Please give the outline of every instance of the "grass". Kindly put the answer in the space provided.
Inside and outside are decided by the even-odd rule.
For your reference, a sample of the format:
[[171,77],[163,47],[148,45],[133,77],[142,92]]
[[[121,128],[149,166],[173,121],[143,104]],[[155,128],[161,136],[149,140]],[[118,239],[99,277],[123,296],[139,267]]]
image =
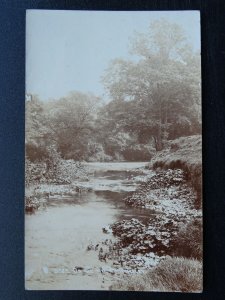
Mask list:
[[156,267],[144,274],[133,276],[131,278],[127,278],[127,280],[122,280],[111,287],[111,290],[117,290],[140,291],[149,291],[172,292],[202,292],[202,265],[200,261],[193,259],[189,259],[181,257],[168,257],[159,263]]
[[168,142],[166,149],[157,153],[156,154],[151,161],[151,166],[154,170],[161,169],[181,169],[186,173],[187,179],[195,190],[197,194],[195,204],[196,208],[201,208],[202,204],[202,140],[200,135],[193,135],[195,136],[184,137]]
[[172,254],[174,256],[182,256],[188,258],[194,258],[200,260],[202,260],[203,253],[202,244],[203,240],[202,229],[202,221],[201,219],[198,219],[191,221],[182,227],[179,231],[171,246]]

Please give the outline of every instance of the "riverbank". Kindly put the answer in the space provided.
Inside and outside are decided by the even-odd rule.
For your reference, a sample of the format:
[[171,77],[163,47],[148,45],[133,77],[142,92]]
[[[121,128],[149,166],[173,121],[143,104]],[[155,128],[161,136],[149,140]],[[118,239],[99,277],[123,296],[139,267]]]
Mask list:
[[[201,212],[191,204],[195,197],[195,192],[189,184],[183,170],[159,170],[153,171],[146,168],[146,163],[88,163],[89,181],[79,181],[79,187],[84,190],[80,192],[76,190],[77,182],[75,182],[71,191],[71,184],[63,185],[41,183],[40,187],[42,194],[48,191],[48,198],[45,209],[37,209],[35,215],[26,215],[26,259],[27,289],[126,289],[123,284],[118,287],[118,282],[128,281],[132,283],[134,279],[144,279],[149,272],[169,259],[167,255],[185,257],[193,265],[192,259],[201,260],[201,233]],[[187,264],[186,260],[180,264]],[[197,249],[195,254],[192,249]],[[186,253],[181,252],[185,249]]]
[[[140,183],[147,181],[154,173],[145,168],[146,162],[139,163],[121,162],[101,163],[97,162],[89,163],[84,162],[79,165],[79,167],[73,162],[69,161],[67,162],[63,162],[64,166],[64,174],[68,170],[66,177],[60,176],[60,180],[47,180],[43,175],[38,182],[33,175],[33,179],[26,188],[25,193],[25,212],[32,213],[38,209],[44,207],[51,198],[55,199],[64,197],[80,195],[92,191],[98,191],[127,192],[135,191]],[[40,173],[40,168],[43,167],[36,164],[32,166],[35,171]]]
[[[132,260],[130,255],[139,254],[143,255],[148,254],[161,256],[173,254],[174,242],[180,231],[184,227],[195,220],[201,224],[202,212],[194,207],[194,202],[196,195],[195,191],[188,185],[182,170],[170,170],[162,171],[157,174],[152,176],[150,180],[143,184],[134,192],[125,198],[124,200],[128,206],[139,207],[151,210],[154,213],[147,223],[140,222],[138,219],[124,220],[112,224],[109,228],[119,240],[115,246],[115,248],[120,250],[120,259],[128,263]],[[145,261],[145,255],[141,259]]]
[[[91,289],[108,290],[111,285],[123,277],[127,273],[131,274],[129,268],[124,268],[119,265],[114,264],[108,257],[104,257],[105,252],[110,244],[110,239],[113,243],[118,239],[111,233],[105,234],[102,230],[103,224],[111,224],[117,221],[125,218],[136,217],[143,219],[149,218],[149,213],[138,208],[133,207],[127,208],[122,200],[123,197],[136,190],[137,186],[146,179],[146,171],[149,177],[153,175],[150,171],[144,168],[147,163],[130,163],[123,162],[119,163],[87,163],[89,181],[79,181],[79,188],[86,188],[79,193],[75,191],[71,196],[69,188],[70,184],[62,185],[41,183],[39,187],[43,193],[47,191],[49,193],[49,197],[44,205],[35,210],[35,214],[26,214],[25,220],[26,222],[25,248],[26,254],[26,289]],[[103,248],[103,255],[99,256],[99,252],[101,247]],[[136,274],[136,270],[133,270],[133,274]],[[67,194],[64,193],[67,188]],[[77,182],[73,185],[76,186]]]
[[[146,252],[152,250],[157,253],[162,253],[166,255],[174,255],[175,247],[178,254],[186,249],[179,249],[186,246],[174,242],[188,224],[192,224],[193,229],[189,227],[190,232],[197,230],[199,235],[197,240],[200,248],[202,241],[201,235],[202,231],[202,210],[195,207],[196,192],[186,178],[184,171],[177,169],[173,170],[169,169],[169,170],[159,172],[155,175],[145,184],[141,185],[137,191],[125,198],[127,205],[136,206],[140,206],[155,212],[155,217],[151,218],[146,226],[146,232],[150,232],[150,236],[145,236],[145,239],[150,239],[154,238],[155,248],[149,247]],[[191,249],[189,256],[196,258],[201,258],[202,254],[201,252],[197,257],[194,253],[196,249]],[[198,224],[195,227],[194,223]]]
[[[157,273],[157,267],[161,270],[162,276],[168,276],[162,273],[161,265],[168,263],[171,266],[177,264],[177,256],[181,258],[182,263],[178,262],[183,268],[183,273],[189,267],[189,273],[180,275],[188,279],[192,268],[197,269],[197,273],[193,277],[193,282],[189,285],[189,290],[182,286],[163,286],[162,282],[159,290],[184,291],[200,291],[202,287],[202,215],[200,193],[201,171],[201,140],[197,136],[179,140],[184,147],[181,150],[176,144],[156,155],[150,165],[150,169],[154,169],[157,173],[138,187],[136,191],[124,198],[125,203],[129,206],[150,210],[154,213],[145,224],[136,218],[128,220],[122,220],[111,225],[107,228],[118,239],[108,251],[107,256],[116,260],[116,264],[124,267],[130,271],[123,279],[124,284],[120,283],[112,285],[111,289],[124,289],[139,290],[137,286],[137,282],[145,282],[150,273]],[[156,290],[160,283],[149,285],[149,289]],[[133,288],[131,283],[128,289],[126,282],[130,282],[133,281]],[[173,277],[173,266],[170,271],[170,276]],[[197,182],[193,184],[192,173]],[[136,273],[137,279],[132,275],[134,270]],[[137,273],[141,271],[142,275]]]
[[[202,214],[201,210],[195,208],[194,202],[196,193],[187,180],[184,171],[178,169],[170,170],[160,171],[153,175],[144,183],[139,184],[138,188],[123,200],[128,207],[137,207],[150,212],[149,217],[141,222],[139,218],[124,219],[115,222],[102,228],[107,237],[100,243],[88,244],[87,250],[98,256],[100,262],[106,263],[105,267],[100,268],[100,272],[104,276],[104,280],[113,283],[108,287],[113,290],[157,290],[157,286],[159,290],[184,291],[193,291],[197,292],[201,290],[202,266]],[[154,284],[146,284],[146,278],[152,277],[159,269],[163,276],[162,268],[168,264],[173,279],[173,268],[178,266],[180,271],[189,270],[186,274],[180,274],[188,281],[184,285],[185,280],[176,287],[172,286],[160,286],[159,282]],[[192,278],[189,278],[190,272],[194,274]],[[77,272],[86,272],[84,268]],[[143,283],[138,285],[138,281]],[[130,283],[129,287],[126,282]],[[112,241],[112,233],[114,238]],[[194,282],[190,281],[194,278]]]
[[149,168],[153,170],[181,169],[185,174],[187,180],[195,191],[196,193],[195,202],[195,206],[199,209],[201,209],[202,203],[202,135],[194,135],[192,136],[183,137],[170,141],[168,141],[165,149],[155,154],[150,163],[149,164]]
[[48,167],[46,163],[32,163],[28,161],[26,163],[26,177],[25,200],[25,211],[28,213],[32,213],[36,210],[40,208],[45,206],[49,199],[53,197],[55,198],[59,197],[72,196],[88,190],[90,189],[84,187],[79,183],[89,181],[89,176],[88,176],[90,172],[85,164],[71,160],[65,160],[59,159],[56,165],[52,167],[50,171],[48,171]]

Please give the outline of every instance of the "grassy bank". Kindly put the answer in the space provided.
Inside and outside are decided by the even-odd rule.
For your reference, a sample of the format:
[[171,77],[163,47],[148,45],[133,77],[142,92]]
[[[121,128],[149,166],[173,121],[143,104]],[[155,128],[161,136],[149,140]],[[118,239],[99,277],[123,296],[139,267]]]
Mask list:
[[160,169],[180,169],[184,171],[187,179],[195,190],[197,194],[195,205],[199,208],[201,207],[202,191],[202,140],[200,135],[193,135],[195,136],[182,137],[178,139],[168,142],[166,149],[157,153],[152,159],[149,167],[155,170]]
[[115,284],[111,286],[111,290],[117,290],[140,291],[149,291],[172,292],[202,292],[202,267],[201,263],[197,260],[193,259],[189,259],[181,257],[168,257],[162,261],[155,267],[144,274],[146,276],[140,275],[131,276],[128,281],[126,277]]
[[112,231],[118,242],[114,244],[114,248],[120,253],[120,260],[124,266],[138,270],[135,275],[130,274],[126,276],[111,287],[112,290],[155,291],[170,291],[193,292],[200,292],[202,288],[202,213],[201,209],[202,187],[202,161],[201,140],[201,136],[190,136],[167,142],[166,148],[155,155],[148,167],[156,172],[148,180],[139,185],[136,191],[128,195],[124,200],[128,206],[151,210],[152,214],[148,221],[144,224],[137,219],[125,220],[119,221],[111,225]]

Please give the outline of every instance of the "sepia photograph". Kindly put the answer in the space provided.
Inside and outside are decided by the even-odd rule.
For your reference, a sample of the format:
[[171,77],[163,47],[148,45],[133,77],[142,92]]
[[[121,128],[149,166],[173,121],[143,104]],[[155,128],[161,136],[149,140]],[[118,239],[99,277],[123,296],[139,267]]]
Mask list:
[[26,87],[25,108],[25,192],[24,207],[25,229],[25,290],[103,290],[199,293],[203,292],[202,144],[201,59],[200,11],[107,11],[39,10],[26,10]]

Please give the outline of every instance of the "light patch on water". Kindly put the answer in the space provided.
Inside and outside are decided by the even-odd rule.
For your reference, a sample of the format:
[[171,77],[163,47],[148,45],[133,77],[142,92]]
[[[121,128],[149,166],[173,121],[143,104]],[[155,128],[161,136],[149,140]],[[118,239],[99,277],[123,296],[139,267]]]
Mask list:
[[96,162],[94,163],[87,163],[89,170],[96,176],[92,176],[88,182],[83,182],[79,184],[82,187],[94,190],[95,191],[102,191],[125,192],[130,192],[135,191],[139,183],[143,182],[153,176],[154,172],[143,168],[148,164],[145,162],[138,162],[104,163]]
[[137,184],[133,183],[134,184],[129,184],[129,183],[123,180],[113,180],[105,178],[100,178],[96,179],[92,179],[88,182],[83,182],[78,185],[84,188],[91,189],[95,191],[109,191],[118,192],[122,191],[126,192],[135,191]]
[[134,169],[143,168],[149,163],[145,162],[102,162],[88,162],[90,163],[86,163],[88,167],[91,171],[126,171]]
[[[114,238],[111,233],[105,235],[102,230],[103,227],[116,221],[126,213],[130,216],[135,215],[137,210],[133,209],[126,209],[121,206],[121,193],[124,192],[135,190],[136,184],[134,180],[129,180],[131,174],[133,169],[142,167],[147,163],[89,163],[95,176],[88,182],[80,183],[84,187],[92,188],[95,192],[87,192],[77,198],[73,196],[60,199],[52,198],[44,210],[39,210],[33,215],[26,215],[25,222],[25,269],[26,289],[60,290],[61,289],[80,290],[78,289],[95,290],[108,289],[116,277],[109,272],[105,270],[110,267],[108,263],[98,260],[98,251],[87,251],[87,247],[91,243],[95,245],[104,241],[106,237],[113,240]],[[73,271],[76,266],[82,270],[78,272]],[[129,172],[127,179],[125,174],[120,172]],[[134,171],[134,177],[138,173]],[[113,171],[113,176],[109,173]]]
[[[57,275],[52,283],[52,273],[58,274],[60,272],[52,272],[55,270],[66,269],[73,273],[73,269],[76,265],[81,266],[101,266],[102,264],[98,259],[97,252],[86,251],[87,245],[91,243],[96,244],[105,239],[102,229],[103,225],[114,222],[115,220],[114,212],[111,208],[110,204],[101,205],[97,202],[89,202],[84,205],[52,207],[48,208],[44,211],[39,211],[34,215],[26,216],[25,252],[26,250],[25,261],[27,280],[27,287],[33,289],[47,289],[51,287],[57,289]],[[78,286],[74,285],[72,289],[82,289],[82,286]]]

